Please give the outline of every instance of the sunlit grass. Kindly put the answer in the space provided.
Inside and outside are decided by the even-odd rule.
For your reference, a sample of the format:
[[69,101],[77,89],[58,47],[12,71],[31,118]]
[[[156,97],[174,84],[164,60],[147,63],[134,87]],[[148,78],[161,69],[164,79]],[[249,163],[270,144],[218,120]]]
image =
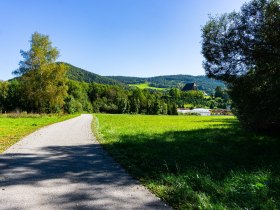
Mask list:
[[28,115],[22,116],[12,115],[6,116],[8,115],[0,115],[0,153],[1,153],[21,139],[23,137],[44,126],[54,123],[69,119],[78,115]]
[[268,137],[246,132],[241,129],[236,118],[219,116],[211,117],[189,116],[155,116],[133,115],[113,115],[97,114],[94,126],[97,137],[106,150],[132,174],[153,192],[166,201],[173,207],[177,209],[280,209],[280,152],[280,143],[277,138]]
[[137,87],[141,89],[148,89],[163,90],[167,88],[159,88],[150,86],[149,83],[145,82],[147,83],[135,84],[129,84],[129,86],[132,86]]

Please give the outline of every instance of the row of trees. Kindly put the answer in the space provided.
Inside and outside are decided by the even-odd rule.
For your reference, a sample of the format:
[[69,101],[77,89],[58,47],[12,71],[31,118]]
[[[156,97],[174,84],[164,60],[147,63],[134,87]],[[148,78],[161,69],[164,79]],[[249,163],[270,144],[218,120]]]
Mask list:
[[163,88],[168,88],[166,89],[175,88],[180,88],[180,89],[184,87],[186,83],[192,83],[195,81],[199,86],[199,90],[201,90],[207,93],[207,94],[211,94],[213,91],[217,86],[221,86],[222,88],[226,88],[225,87],[224,83],[218,80],[210,79],[208,77],[204,76],[179,75],[167,75],[165,76],[159,76],[147,78],[134,77],[118,76],[112,76],[108,78],[110,78],[121,82],[125,84],[135,84],[148,83],[150,87]]
[[[93,83],[88,83],[69,80],[65,82],[65,88],[67,90],[60,103],[52,103],[47,101],[51,94],[41,95],[41,98],[30,98],[31,93],[25,93],[26,89],[26,80],[20,78],[7,82],[0,82],[0,110],[3,112],[8,112],[18,110],[23,110],[29,112],[65,112],[72,113],[85,111],[90,112],[121,113],[158,114],[177,114],[177,107],[193,108],[197,107],[214,108],[225,108],[229,102],[228,98],[223,95],[218,97],[211,96],[205,97],[204,93],[200,91],[189,91],[185,92],[175,88],[165,91],[152,90],[148,89],[142,90],[135,87],[126,87],[115,85],[109,85]],[[216,91],[215,96],[221,92]],[[40,89],[38,94],[40,94]]]

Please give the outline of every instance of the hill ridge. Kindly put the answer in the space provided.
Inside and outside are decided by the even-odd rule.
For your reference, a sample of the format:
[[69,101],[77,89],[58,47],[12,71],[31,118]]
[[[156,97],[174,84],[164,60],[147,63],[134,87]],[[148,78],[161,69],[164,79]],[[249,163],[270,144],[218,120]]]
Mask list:
[[225,84],[223,82],[211,79],[203,75],[199,75],[195,76],[186,74],[186,75],[182,74],[174,75],[176,74],[169,75],[165,75],[149,77],[144,77],[122,76],[102,76],[98,74],[88,71],[65,62],[63,62],[69,69],[67,75],[69,79],[87,83],[94,82],[102,84],[117,85],[124,85],[135,84],[148,83],[150,87],[161,88],[182,88],[186,83],[190,83],[197,82],[199,90],[202,90],[209,94],[213,93],[215,88],[218,86],[225,88]]
[[218,86],[222,86],[220,87],[225,88],[225,84],[223,82],[206,77],[208,76],[199,75],[197,76],[180,74],[178,75],[166,75],[150,77],[137,77],[115,76],[107,76],[107,78],[111,78],[112,79],[117,80],[125,84],[134,84],[149,83],[150,87],[163,88],[180,88],[180,89],[187,83],[192,83],[196,82],[198,84],[199,90],[202,90],[209,94],[213,93],[215,89]]
[[117,85],[122,85],[124,84],[116,80],[102,76],[100,75],[89,71],[75,66],[71,64],[64,62],[57,62],[60,63],[64,63],[68,68],[68,70],[67,75],[69,79],[81,82],[85,82],[89,83],[94,82],[102,84]]

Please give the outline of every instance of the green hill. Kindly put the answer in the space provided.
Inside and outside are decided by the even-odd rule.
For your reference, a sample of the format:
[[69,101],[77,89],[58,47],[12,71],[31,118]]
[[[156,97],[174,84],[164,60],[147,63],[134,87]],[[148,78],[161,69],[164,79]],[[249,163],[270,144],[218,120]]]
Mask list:
[[137,84],[148,83],[150,87],[163,88],[171,88],[175,87],[177,88],[181,88],[187,83],[191,83],[196,82],[198,85],[198,89],[204,91],[208,93],[212,93],[217,86],[222,86],[220,87],[225,88],[225,84],[222,82],[217,80],[211,79],[205,76],[201,76],[181,75],[168,75],[166,76],[159,76],[146,78],[136,77],[114,76],[110,76],[106,78],[108,78],[113,79],[126,84]]
[[204,91],[209,94],[214,92],[215,89],[218,85],[225,89],[225,85],[223,82],[208,78],[209,77],[203,76],[181,75],[175,75],[159,76],[146,78],[142,77],[138,77],[116,76],[103,76],[90,72],[67,63],[65,63],[69,69],[67,74],[69,79],[87,83],[94,82],[102,84],[121,85],[128,84],[126,85],[139,84],[144,84],[148,87],[156,89],[172,88],[176,87],[177,88],[181,88],[187,83],[191,83],[196,82],[198,85],[198,89]]
[[79,68],[67,63],[63,63],[68,67],[68,70],[67,75],[69,79],[82,82],[86,82],[89,83],[94,82],[102,84],[118,85],[122,85],[124,84],[119,81],[109,78],[93,73],[80,68]]

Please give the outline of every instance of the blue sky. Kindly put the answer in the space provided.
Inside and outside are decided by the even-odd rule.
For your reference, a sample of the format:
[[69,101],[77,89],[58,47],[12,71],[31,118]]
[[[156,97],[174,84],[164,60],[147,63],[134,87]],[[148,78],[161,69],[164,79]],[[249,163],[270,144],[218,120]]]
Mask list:
[[37,32],[49,35],[52,42],[60,51],[61,55],[59,59],[98,74],[107,75],[140,76],[144,77],[162,75],[180,74],[203,75],[201,48],[201,28],[206,22],[209,14],[220,14],[238,9],[246,0],[134,0],[0,0],[0,80],[7,80],[14,76],[10,73],[18,68],[18,64],[21,59],[20,50],[28,50],[30,46],[29,41],[32,33]]

